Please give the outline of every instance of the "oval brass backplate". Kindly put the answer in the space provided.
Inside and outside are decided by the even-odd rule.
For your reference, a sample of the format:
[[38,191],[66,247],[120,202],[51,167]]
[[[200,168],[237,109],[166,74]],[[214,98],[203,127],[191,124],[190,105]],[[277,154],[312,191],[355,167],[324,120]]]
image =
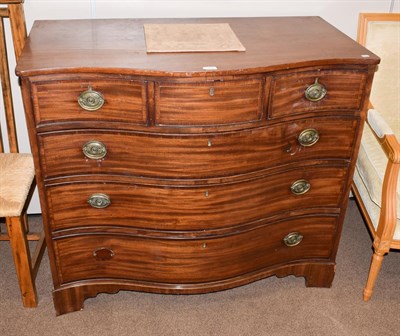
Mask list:
[[327,90],[323,84],[318,83],[318,78],[316,78],[315,83],[314,83],[307,87],[305,91],[305,98],[310,101],[315,102],[321,100],[326,96],[327,92]]
[[99,160],[105,157],[107,153],[107,149],[105,145],[100,141],[96,140],[92,140],[87,142],[82,146],[82,151],[85,156],[90,159],[97,160]]
[[292,193],[296,195],[302,195],[306,193],[310,190],[311,186],[309,182],[307,180],[301,179],[302,180],[298,180],[293,183],[290,188]]
[[81,93],[78,98],[78,103],[84,110],[89,111],[95,111],[99,109],[104,105],[105,101],[104,97],[103,96],[100,92],[92,90],[91,86],[90,88],[89,86],[88,90]]
[[108,195],[100,193],[95,193],[89,197],[87,201],[92,207],[100,209],[108,207],[111,203],[110,197]]
[[289,247],[293,247],[299,245],[303,239],[303,235],[302,235],[298,232],[291,232],[283,238],[283,241],[285,245]]
[[302,131],[298,137],[298,141],[301,146],[308,147],[315,145],[318,142],[319,138],[319,132],[315,129],[306,129]]

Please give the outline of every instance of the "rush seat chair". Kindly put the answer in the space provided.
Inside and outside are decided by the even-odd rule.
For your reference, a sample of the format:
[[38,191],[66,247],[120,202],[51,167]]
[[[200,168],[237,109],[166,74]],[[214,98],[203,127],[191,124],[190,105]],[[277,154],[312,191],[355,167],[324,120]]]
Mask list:
[[[4,20],[9,20],[12,33],[13,47],[17,60],[23,47],[27,35],[22,1],[0,1],[0,53],[1,57],[0,66],[0,76],[4,105],[4,109],[0,106],[0,112],[4,112],[6,129],[0,130],[0,219],[5,219],[5,225],[7,229],[0,233],[0,241],[9,241],[12,251],[24,307],[37,307],[37,296],[35,282],[36,275],[45,249],[44,233],[30,233],[29,229],[26,212],[35,187],[34,168],[32,155],[19,153],[10,80],[10,72],[7,51]],[[31,253],[29,244],[30,240],[37,241],[35,250]],[[9,148],[6,154],[5,149]]]

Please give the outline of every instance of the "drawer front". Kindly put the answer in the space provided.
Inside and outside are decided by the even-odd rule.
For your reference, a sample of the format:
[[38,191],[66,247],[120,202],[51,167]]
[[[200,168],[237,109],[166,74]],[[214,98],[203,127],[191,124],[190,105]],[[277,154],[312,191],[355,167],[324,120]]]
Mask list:
[[[347,176],[345,168],[319,167],[300,167],[295,170],[242,182],[194,187],[153,186],[110,183],[77,183],[47,187],[47,194],[49,205],[52,210],[52,229],[56,230],[82,226],[107,224],[108,225],[127,226],[165,230],[198,230],[225,227],[243,224],[285,211],[308,208],[339,208]],[[305,193],[297,194],[290,189],[297,181],[306,181],[310,188]]]
[[[324,217],[301,218],[273,224],[238,234],[212,239],[202,239],[184,240],[149,238],[143,238],[131,236],[105,235],[98,234],[84,235],[55,240],[56,263],[59,268],[59,275],[61,284],[80,280],[102,278],[128,279],[164,283],[197,283],[222,280],[241,275],[281,263],[299,260],[314,259],[325,259],[330,258],[336,229],[336,217]],[[303,237],[300,243],[295,246],[288,247],[282,240],[291,233],[297,233]]]
[[262,104],[263,90],[262,79],[247,79],[249,80],[226,81],[203,83],[157,83],[156,88],[156,124],[159,125],[193,126],[235,124],[260,120],[262,115]]
[[[274,78],[272,86],[271,103],[269,113],[269,118],[277,118],[285,116],[298,114],[306,112],[334,110],[349,110],[354,111],[360,109],[364,94],[367,74],[363,72],[351,71],[346,71],[317,71],[278,76]],[[309,96],[314,97],[315,101],[306,98],[306,90]],[[319,85],[322,85],[324,91],[321,91]]]
[[[33,83],[32,87],[34,100],[34,107],[36,124],[84,121],[95,121],[124,122],[141,125],[147,124],[146,83],[132,80],[111,80],[77,80]],[[78,101],[81,96],[81,105]],[[101,98],[105,101],[102,105]]]
[[[355,133],[358,123],[356,119],[314,118],[241,132],[204,135],[156,135],[121,132],[101,132],[75,131],[44,134],[39,137],[42,167],[45,177],[93,173],[103,174],[107,173],[165,178],[202,178],[235,175],[308,159],[348,159],[352,154]],[[320,137],[313,146],[303,146],[299,144],[298,136],[308,129],[316,129]],[[104,157],[100,159],[91,159],[84,155],[82,149],[87,143],[94,144],[100,143]]]

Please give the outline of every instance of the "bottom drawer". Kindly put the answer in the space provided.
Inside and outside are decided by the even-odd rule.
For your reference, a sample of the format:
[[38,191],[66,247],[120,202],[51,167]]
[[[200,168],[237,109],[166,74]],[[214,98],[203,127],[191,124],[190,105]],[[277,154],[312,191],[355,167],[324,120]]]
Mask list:
[[[148,238],[118,235],[88,234],[56,239],[54,243],[60,282],[64,283],[87,279],[105,278],[126,279],[159,283],[183,284],[188,283],[203,283],[227,279],[276,265],[298,260],[311,259],[326,259],[330,258],[334,243],[336,229],[337,217],[331,216],[309,216],[284,221],[266,225],[246,231],[216,238],[200,239],[172,239]],[[289,247],[282,240],[289,234],[295,232],[304,237],[298,245]]]

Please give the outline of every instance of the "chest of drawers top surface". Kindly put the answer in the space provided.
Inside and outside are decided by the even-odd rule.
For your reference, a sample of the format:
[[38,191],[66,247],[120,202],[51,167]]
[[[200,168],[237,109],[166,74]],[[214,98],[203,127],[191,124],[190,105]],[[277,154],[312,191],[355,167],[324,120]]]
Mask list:
[[[97,72],[101,70],[109,72],[118,72],[124,69],[124,73],[143,75],[192,76],[205,74],[203,67],[211,66],[216,68],[211,74],[226,73],[239,74],[252,73],[310,65],[331,64],[376,64],[380,59],[319,17],[271,17],[269,18],[223,18],[201,19],[119,19],[35,21],[23,54],[17,66],[17,75],[29,75],[39,73],[48,73],[67,72],[77,68],[86,72]],[[147,53],[143,25],[147,23],[228,23],[238,38],[247,49],[243,52],[185,53]]]

